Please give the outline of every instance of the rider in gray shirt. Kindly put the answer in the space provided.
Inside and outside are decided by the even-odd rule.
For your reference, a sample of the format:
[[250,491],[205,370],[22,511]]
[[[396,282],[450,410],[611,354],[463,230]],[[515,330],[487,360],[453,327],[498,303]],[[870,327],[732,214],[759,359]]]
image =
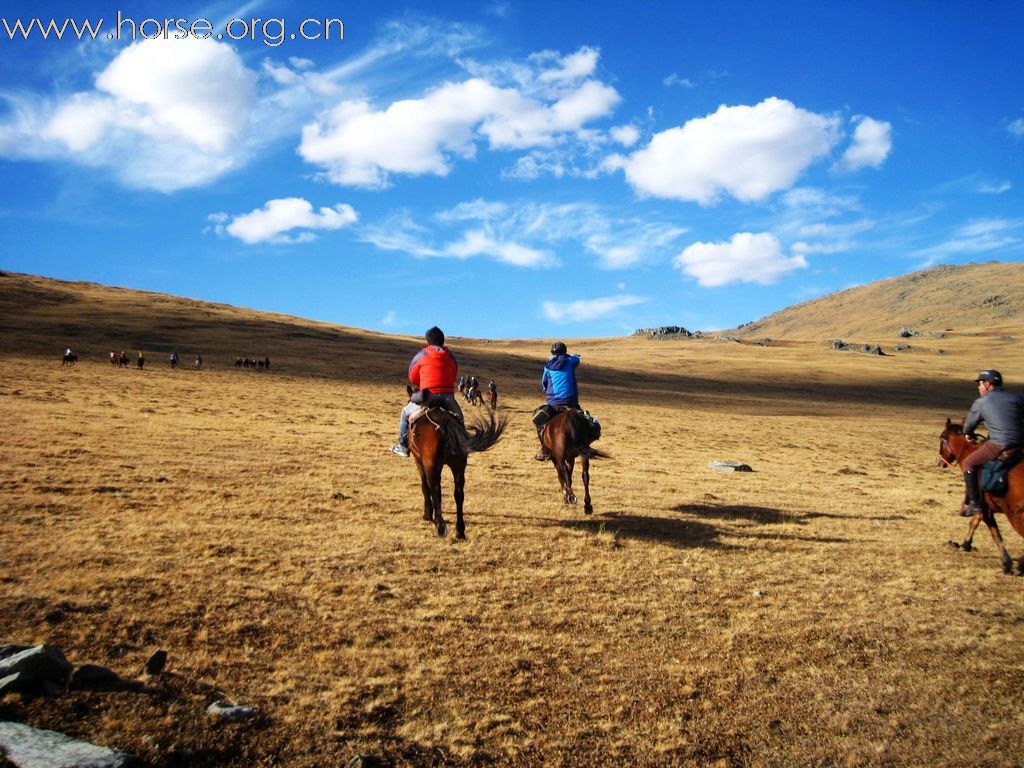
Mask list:
[[979,487],[979,478],[981,466],[1009,448],[1019,448],[1024,442],[1024,395],[1002,390],[1002,376],[998,371],[990,369],[980,372],[976,380],[980,396],[973,404],[964,422],[963,430],[966,435],[973,436],[973,432],[982,422],[987,427],[989,439],[983,443],[962,462],[968,505],[961,514],[972,516],[985,511]]

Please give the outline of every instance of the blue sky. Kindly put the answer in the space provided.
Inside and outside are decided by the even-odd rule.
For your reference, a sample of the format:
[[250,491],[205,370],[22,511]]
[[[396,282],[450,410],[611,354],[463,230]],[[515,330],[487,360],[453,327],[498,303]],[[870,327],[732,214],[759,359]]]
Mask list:
[[[632,6],[607,2],[275,3],[5,3],[0,41],[0,269],[171,293],[395,333],[418,333],[436,323],[450,335],[505,338],[620,335],[641,327],[674,324],[705,330],[731,327],[825,293],[943,263],[1021,260],[1024,255],[1024,82],[1020,60],[1024,7],[1019,2],[642,2]],[[16,30],[35,20],[103,23],[94,41]]]

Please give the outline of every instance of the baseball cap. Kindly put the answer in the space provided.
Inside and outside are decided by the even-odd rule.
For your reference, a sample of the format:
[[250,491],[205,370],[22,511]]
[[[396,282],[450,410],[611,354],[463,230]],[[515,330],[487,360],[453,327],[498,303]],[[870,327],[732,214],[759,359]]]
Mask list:
[[980,372],[974,381],[979,382],[984,381],[998,387],[1002,386],[1002,377],[999,371],[991,369],[987,369]]

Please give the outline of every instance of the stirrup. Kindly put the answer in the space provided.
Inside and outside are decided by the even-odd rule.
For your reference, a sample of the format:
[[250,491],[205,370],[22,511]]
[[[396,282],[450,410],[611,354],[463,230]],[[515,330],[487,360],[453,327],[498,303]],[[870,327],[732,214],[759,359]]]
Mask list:
[[535,460],[540,461],[545,461],[549,460],[550,456],[546,450],[543,449],[537,453],[534,457]]
[[975,503],[969,503],[961,508],[960,515],[964,517],[968,517],[972,518],[979,514],[984,514],[987,510],[980,505]]
[[397,443],[391,447],[390,451],[395,454],[404,457],[409,457],[410,454],[408,449],[400,443]]

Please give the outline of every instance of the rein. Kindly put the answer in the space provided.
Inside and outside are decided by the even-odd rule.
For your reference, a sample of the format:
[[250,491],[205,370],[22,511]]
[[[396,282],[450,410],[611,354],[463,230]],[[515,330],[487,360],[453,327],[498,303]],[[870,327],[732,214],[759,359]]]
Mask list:
[[[955,454],[950,445],[948,439],[944,438],[943,437],[938,456],[940,462],[946,467],[952,466],[959,461],[959,457]],[[954,457],[953,461],[947,460],[943,454],[941,447],[945,446]]]

